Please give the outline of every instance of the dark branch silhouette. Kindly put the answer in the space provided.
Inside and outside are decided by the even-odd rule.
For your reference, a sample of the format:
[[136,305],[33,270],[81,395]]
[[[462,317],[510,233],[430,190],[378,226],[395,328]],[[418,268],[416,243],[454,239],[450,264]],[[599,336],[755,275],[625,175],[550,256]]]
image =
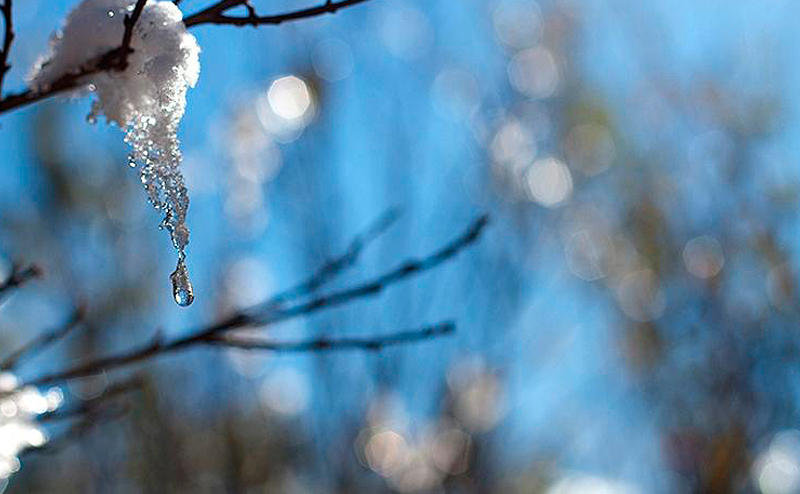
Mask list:
[[131,44],[134,28],[142,12],[147,0],[138,0],[131,14],[124,17],[124,30],[122,43],[119,49],[120,50],[118,63],[120,64],[118,70],[123,70],[127,68],[127,56],[134,51],[131,48]]
[[143,380],[140,376],[136,375],[132,377],[112,384],[107,387],[100,396],[91,399],[74,406],[62,408],[43,414],[38,417],[38,421],[43,422],[56,422],[84,416],[95,412],[102,408],[107,407],[110,401],[127,394],[133,391],[141,389],[144,384]]
[[12,0],[5,0],[0,9],[5,23],[4,37],[2,51],[0,51],[0,94],[2,93],[2,89],[5,76],[10,67],[8,63],[8,58],[12,42],[14,38],[12,12]]
[[31,447],[21,450],[18,456],[22,458],[30,454],[38,453],[53,454],[72,444],[77,440],[85,436],[91,430],[105,423],[120,419],[127,414],[130,408],[128,404],[102,406],[83,414],[80,420],[72,424],[64,431],[48,440],[44,445],[36,447]]
[[[83,86],[87,76],[106,71],[122,71],[127,67],[127,56],[136,48],[131,46],[132,30],[147,0],[138,0],[132,15],[125,17],[125,31],[122,44],[118,47],[97,58],[88,61],[73,72],[64,74],[46,88],[40,90],[30,89],[3,97],[0,101],[0,114],[23,107],[62,93],[77,89]],[[313,17],[327,13],[333,13],[341,9],[370,0],[343,0],[338,2],[328,1],[324,4],[316,7],[270,16],[258,16],[250,4],[245,0],[224,0],[186,18],[184,22],[187,27],[204,24],[261,25],[274,24]],[[235,17],[224,15],[225,11],[244,4],[248,9],[248,15],[244,17]],[[6,42],[10,44],[10,39],[7,35]],[[9,5],[10,12],[10,0],[4,6]]]
[[304,315],[310,314],[326,308],[342,305],[356,299],[376,295],[385,288],[412,276],[417,275],[437,267],[453,257],[463,249],[473,243],[478,238],[488,222],[488,216],[482,216],[471,224],[463,234],[436,252],[421,259],[406,261],[396,268],[367,282],[360,284],[355,287],[315,298],[309,301],[303,302],[287,308],[263,312],[259,314],[241,314],[245,321],[239,321],[239,326],[248,327],[265,326]]
[[4,281],[0,282],[0,302],[12,290],[33,278],[40,276],[41,271],[36,265],[31,265],[24,268],[15,265],[12,270],[11,274]]
[[129,54],[133,52],[131,45],[133,30],[147,0],[138,0],[131,15],[126,15],[124,21],[125,27],[121,46],[110,51],[101,56],[88,61],[74,72],[65,74],[57,79],[45,89],[39,90],[29,89],[21,93],[9,95],[0,100],[0,114],[50,97],[60,93],[76,89],[83,85],[83,79],[87,76],[105,71],[124,71],[128,65],[127,61]]
[[420,329],[404,331],[375,337],[320,338],[306,341],[288,342],[266,340],[229,334],[209,337],[204,343],[248,350],[263,350],[277,352],[290,353],[316,351],[366,350],[377,351],[386,347],[410,343],[429,339],[453,333],[456,325],[450,320]]
[[[341,9],[366,2],[371,0],[344,0],[338,1],[326,0],[324,4],[308,8],[280,14],[263,16],[258,15],[248,0],[223,0],[211,6],[186,18],[184,22],[187,27],[205,24],[245,26],[276,25],[284,22],[308,18],[330,13],[334,13]],[[235,7],[244,5],[248,11],[247,16],[234,16],[226,15],[225,12]]]
[[[165,341],[161,333],[157,333],[151,342],[123,353],[90,361],[68,369],[34,379],[25,384],[30,385],[43,385],[91,375],[139,362],[158,356],[175,352],[197,344],[217,344],[215,340],[225,333],[235,329],[259,327],[314,313],[323,309],[346,304],[354,300],[378,294],[385,288],[412,276],[418,275],[442,264],[476,241],[488,222],[488,216],[483,216],[471,224],[464,233],[443,247],[422,259],[404,262],[398,267],[366,282],[351,288],[318,297],[306,302],[296,304],[287,308],[275,308],[263,309],[263,304],[238,312],[216,324],[190,332],[188,335]],[[406,335],[404,342],[417,341]],[[429,334],[428,338],[436,336],[441,332]],[[315,342],[306,342],[313,347]],[[292,343],[297,346],[303,343]],[[396,334],[389,338],[397,338]],[[378,345],[374,341],[371,346]]]
[[41,351],[64,338],[69,333],[82,322],[84,315],[83,308],[76,309],[68,320],[58,327],[50,331],[45,332],[27,343],[4,359],[0,363],[0,370],[5,371],[13,369],[21,359],[28,357]]
[[352,240],[347,250],[341,256],[332,259],[323,264],[313,275],[297,285],[273,296],[262,305],[266,307],[279,305],[287,301],[313,293],[343,271],[355,264],[366,246],[382,234],[397,220],[399,213],[397,209],[390,209],[383,214],[366,230]]

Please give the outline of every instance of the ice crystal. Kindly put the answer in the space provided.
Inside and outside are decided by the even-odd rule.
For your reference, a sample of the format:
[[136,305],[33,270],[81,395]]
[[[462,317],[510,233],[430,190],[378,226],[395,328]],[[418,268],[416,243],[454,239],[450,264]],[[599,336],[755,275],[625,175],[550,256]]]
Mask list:
[[[85,77],[85,88],[97,95],[86,121],[93,123],[99,115],[105,115],[108,122],[117,124],[126,131],[125,141],[133,148],[128,164],[139,168],[141,181],[152,205],[164,214],[161,227],[167,229],[179,254],[178,267],[171,277],[174,293],[192,293],[184,261],[185,249],[189,242],[189,230],[186,225],[189,197],[180,168],[182,157],[176,131],[185,110],[187,89],[194,86],[199,75],[199,47],[195,38],[186,31],[180,10],[170,1],[148,1],[134,29],[131,44],[133,51],[127,59],[128,67],[123,71],[107,71]],[[134,10],[135,0],[84,0],[70,13],[62,30],[53,36],[49,53],[38,60],[30,76],[30,83],[36,89],[43,89],[65,74],[74,72],[92,60],[120,46],[124,30],[124,17]],[[182,297],[189,302],[181,305],[188,305],[194,297]]]
[[41,414],[53,411],[59,407],[63,400],[63,393],[57,388],[53,388],[42,394],[35,388],[31,386],[20,388],[16,376],[8,372],[0,372],[0,478],[6,479],[19,469],[20,464],[18,456],[24,450],[31,447],[42,447],[47,441],[47,437],[41,427],[36,421],[36,417]]

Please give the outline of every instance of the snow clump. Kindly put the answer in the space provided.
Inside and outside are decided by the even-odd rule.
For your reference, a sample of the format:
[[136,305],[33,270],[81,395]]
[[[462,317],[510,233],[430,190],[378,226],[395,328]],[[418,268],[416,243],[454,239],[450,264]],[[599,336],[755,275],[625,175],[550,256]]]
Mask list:
[[[97,95],[87,120],[94,122],[99,115],[104,115],[109,123],[114,122],[126,131],[126,141],[133,149],[128,164],[139,167],[142,181],[150,202],[164,215],[161,227],[169,231],[173,244],[179,253],[178,268],[172,277],[173,285],[177,278],[184,286],[173,288],[184,290],[182,300],[190,302],[191,288],[184,263],[185,249],[189,241],[189,231],[185,223],[189,200],[180,165],[182,157],[177,136],[177,128],[185,111],[187,90],[196,84],[199,74],[199,46],[194,36],[187,32],[180,9],[170,1],[148,1],[133,30],[128,65],[124,71],[112,70],[86,75],[84,87]],[[76,72],[122,44],[125,17],[134,10],[136,0],[83,0],[68,16],[62,30],[52,37],[49,53],[39,58],[28,78],[33,90],[45,90],[63,75]]]

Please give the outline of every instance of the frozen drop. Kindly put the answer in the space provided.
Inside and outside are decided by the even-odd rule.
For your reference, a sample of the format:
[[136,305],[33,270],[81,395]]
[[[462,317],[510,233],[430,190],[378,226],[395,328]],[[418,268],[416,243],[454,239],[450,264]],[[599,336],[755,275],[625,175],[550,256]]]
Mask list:
[[176,269],[170,276],[173,288],[173,296],[176,303],[180,306],[185,307],[191,305],[194,299],[193,289],[185,263],[183,259],[179,259]]

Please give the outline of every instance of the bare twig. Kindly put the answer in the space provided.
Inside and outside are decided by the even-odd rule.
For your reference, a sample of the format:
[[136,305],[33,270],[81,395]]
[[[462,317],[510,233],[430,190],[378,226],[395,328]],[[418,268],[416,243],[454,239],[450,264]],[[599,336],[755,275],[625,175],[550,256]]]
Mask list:
[[84,312],[82,308],[77,308],[67,321],[53,330],[44,333],[38,336],[11,354],[0,362],[0,370],[5,371],[12,369],[22,359],[45,349],[63,338],[83,320]]
[[[221,0],[215,4],[186,18],[183,23],[188,27],[203,24],[230,25],[241,26],[249,25],[253,26],[266,25],[276,25],[288,21],[310,18],[328,13],[334,13],[341,9],[369,1],[370,0],[342,0],[338,1],[326,0],[323,4],[313,7],[275,15],[258,16],[247,0]],[[248,14],[244,16],[228,16],[224,13],[232,8],[241,5],[248,6]]]
[[407,278],[435,268],[453,257],[463,249],[473,243],[478,238],[488,222],[488,216],[483,216],[473,222],[463,234],[436,252],[421,259],[407,261],[396,268],[372,280],[349,289],[316,298],[290,307],[268,312],[260,315],[250,315],[248,323],[242,326],[265,326],[296,317],[313,313],[326,308],[342,305],[356,299],[378,294],[385,288]]
[[273,296],[262,305],[265,307],[273,307],[288,301],[314,292],[344,270],[354,265],[365,247],[388,229],[399,217],[398,209],[390,209],[376,220],[360,235],[353,239],[345,253],[338,257],[328,261],[319,268],[312,276],[295,286]]
[[58,94],[79,88],[84,84],[84,77],[106,71],[124,71],[128,65],[128,56],[133,50],[130,46],[135,25],[139,18],[147,0],[138,0],[131,15],[126,15],[124,19],[124,31],[121,46],[100,56],[88,61],[73,72],[67,73],[58,78],[43,89],[28,89],[20,93],[9,95],[0,99],[0,114],[43,100]]
[[[11,94],[0,99],[0,114],[8,112],[78,88],[85,84],[85,77],[104,71],[123,70],[127,67],[127,57],[131,50],[130,41],[133,29],[146,0],[138,0],[133,13],[125,18],[125,32],[122,45],[93,60],[88,61],[73,72],[64,74],[44,89],[28,89],[19,93]],[[328,0],[320,6],[269,16],[258,16],[247,0],[223,0],[185,19],[184,23],[188,27],[204,24],[256,25],[279,24],[286,21],[299,20],[337,11],[370,0],[344,0],[336,2]],[[226,16],[223,12],[240,5],[247,5],[249,14],[245,17]],[[7,36],[5,42],[9,44],[11,38]],[[10,6],[10,0],[5,4]]]
[[79,405],[68,408],[63,408],[40,415],[37,419],[41,422],[51,422],[65,420],[86,415],[95,412],[101,408],[105,407],[110,401],[118,397],[139,389],[143,386],[143,380],[139,375],[134,377],[115,383],[107,387],[101,396],[80,403]]
[[83,437],[90,431],[100,425],[120,418],[127,414],[130,408],[129,404],[122,404],[99,407],[83,415],[82,419],[74,423],[63,432],[52,438],[42,446],[29,448],[22,450],[19,455],[21,457],[34,453],[39,453],[52,454],[73,443],[75,440]]
[[237,336],[229,334],[214,336],[204,341],[204,343],[247,350],[263,350],[277,352],[290,353],[316,351],[361,350],[368,350],[377,351],[389,346],[404,344],[425,340],[453,333],[455,329],[455,323],[448,321],[419,329],[400,332],[375,337],[359,338],[322,338],[304,341],[290,342],[282,342]]
[[12,12],[12,0],[5,0],[0,9],[4,19],[5,26],[3,46],[0,52],[0,94],[2,93],[2,89],[5,76],[10,67],[8,63],[8,59],[12,42],[14,38]]
[[149,343],[123,353],[90,361],[66,370],[43,376],[26,383],[30,385],[43,385],[96,374],[102,371],[121,367],[180,350],[196,344],[212,342],[221,335],[234,329],[264,326],[316,312],[323,309],[345,304],[354,300],[378,294],[383,289],[412,276],[417,275],[434,268],[455,256],[462,250],[476,241],[488,222],[488,217],[483,216],[471,224],[465,232],[448,244],[430,255],[418,260],[408,261],[382,275],[355,287],[319,297],[284,309],[275,309],[262,313],[254,310],[238,312],[226,319],[214,325],[196,330],[185,336],[165,342],[160,333]]
[[0,282],[0,301],[13,289],[21,285],[31,279],[41,275],[41,271],[36,265],[31,265],[21,269],[19,266],[14,266],[11,273],[6,280]]
[[134,51],[130,47],[132,39],[134,27],[140,17],[147,0],[138,0],[131,14],[124,17],[124,30],[122,43],[120,47],[121,57],[119,70],[124,70],[127,66],[127,56]]

